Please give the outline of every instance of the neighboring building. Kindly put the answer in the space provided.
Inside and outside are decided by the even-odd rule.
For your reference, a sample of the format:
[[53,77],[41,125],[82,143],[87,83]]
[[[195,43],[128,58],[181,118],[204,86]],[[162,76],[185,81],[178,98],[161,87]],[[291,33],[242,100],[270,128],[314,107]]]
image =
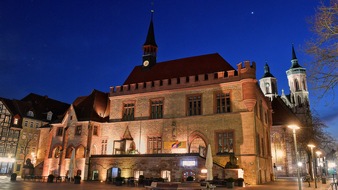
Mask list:
[[12,173],[14,169],[14,165],[16,154],[16,150],[18,145],[19,137],[21,129],[21,125],[19,123],[20,118],[17,113],[12,101],[4,98],[0,98],[0,174],[7,174]]
[[[285,95],[284,90],[282,90],[282,95],[278,96],[277,80],[270,72],[268,64],[265,65],[263,77],[260,80],[260,87],[265,96],[269,97],[272,102],[272,106],[273,112],[272,116],[273,120],[271,134],[271,138],[272,162],[274,163],[276,176],[293,176],[297,175],[297,169],[296,155],[292,139],[291,130],[286,127],[291,124],[296,124],[304,129],[311,123],[311,117],[309,101],[309,94],[307,86],[306,73],[306,69],[300,66],[293,46],[292,47],[292,56],[290,69],[286,71],[290,91],[290,95]],[[303,164],[301,171],[302,175],[309,172],[309,168],[307,168],[306,164],[308,160],[306,152],[299,147],[300,160]]]
[[40,144],[45,148],[46,146],[42,176],[46,176],[50,174],[65,176],[68,176],[70,159],[73,150],[76,151],[75,158],[75,165],[74,170],[75,175],[80,175],[83,179],[87,180],[90,151],[90,147],[92,147],[91,151],[95,154],[104,153],[106,147],[100,147],[106,145],[107,146],[107,142],[98,137],[109,135],[102,131],[103,125],[107,125],[109,120],[109,98],[108,93],[105,93],[95,90],[90,95],[77,98],[69,108],[63,118],[57,123],[46,126],[41,129],[41,137],[43,140],[44,144]]
[[61,121],[41,130],[41,139],[47,147],[43,175],[54,174],[66,176],[70,173],[69,168],[70,157],[72,150],[76,150],[75,173],[87,180],[109,180],[117,176],[137,178],[141,175],[154,178],[161,177],[171,181],[183,181],[189,176],[193,176],[198,180],[205,179],[205,175],[201,171],[205,166],[205,149],[209,143],[212,149],[214,162],[213,175],[222,178],[230,177],[231,168],[238,166],[244,169],[244,177],[246,182],[252,184],[261,184],[271,180],[272,172],[270,141],[270,131],[272,122],[271,111],[271,104],[261,91],[256,81],[256,65],[247,61],[237,64],[236,70],[218,54],[210,54],[157,63],[157,45],[155,41],[153,23],[151,19],[146,41],[143,47],[143,63],[134,68],[122,86],[111,87],[109,94],[94,90],[89,96],[81,97],[74,101]]
[[[45,153],[39,149],[39,143],[44,144],[44,142],[39,140],[40,133],[39,129],[45,125],[59,120],[69,106],[69,104],[64,103],[51,99],[46,96],[42,96],[32,93],[20,100],[15,100],[1,99],[1,119],[1,126],[2,126],[0,150],[3,154],[1,156],[13,158],[14,165],[10,167],[5,164],[1,164],[2,168],[2,173],[8,173],[15,172],[20,176],[29,175],[23,172],[23,168],[29,158],[34,166],[43,165],[43,157]],[[35,167],[35,171],[38,172],[39,167]]]

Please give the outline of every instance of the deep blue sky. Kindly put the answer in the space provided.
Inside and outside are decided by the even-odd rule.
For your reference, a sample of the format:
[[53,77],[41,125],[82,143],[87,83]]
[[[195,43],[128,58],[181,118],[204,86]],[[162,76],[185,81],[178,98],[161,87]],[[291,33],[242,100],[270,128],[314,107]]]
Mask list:
[[[310,25],[307,21],[315,12],[315,8],[319,5],[318,0],[186,0],[154,0],[153,7],[150,0],[53,0],[1,0],[0,5],[0,97],[20,99],[32,92],[72,104],[76,97],[90,94],[93,89],[108,92],[110,86],[121,85],[134,67],[142,62],[142,46],[145,40],[150,18],[150,10],[155,9],[154,22],[156,41],[159,47],[158,56],[158,62],[217,52],[226,60],[236,68],[236,64],[245,60],[255,61],[257,65],[257,79],[261,78],[263,74],[265,61],[269,63],[271,72],[278,79],[278,89],[280,94],[282,88],[289,94],[289,89],[285,72],[291,65],[291,45],[294,44],[299,63],[303,66],[312,60],[304,52],[305,42],[313,36],[310,30]],[[331,114],[333,109],[337,110],[337,100],[332,104],[331,98],[319,101],[315,95],[310,91],[310,102],[313,109],[318,112],[323,120],[332,128],[338,124],[337,113]]]

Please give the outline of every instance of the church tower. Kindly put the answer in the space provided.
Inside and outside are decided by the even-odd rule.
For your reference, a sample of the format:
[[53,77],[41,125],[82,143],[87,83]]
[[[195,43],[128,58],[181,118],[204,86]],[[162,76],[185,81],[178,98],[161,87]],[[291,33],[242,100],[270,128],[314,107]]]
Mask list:
[[306,69],[299,65],[294,48],[293,44],[292,47],[292,58],[291,62],[292,64],[289,70],[286,71],[289,86],[290,90],[290,102],[292,106],[294,113],[299,114],[304,114],[308,112],[309,110],[309,95],[306,78]]
[[277,86],[277,81],[275,77],[270,73],[270,69],[268,64],[266,63],[264,67],[264,73],[263,77],[259,80],[260,86],[260,87],[262,91],[265,96],[270,98],[270,101],[272,101],[274,97],[275,97],[278,95]]
[[143,60],[142,64],[143,68],[149,68],[154,65],[156,64],[157,51],[158,49],[157,45],[155,41],[154,29],[153,22],[153,15],[154,11],[152,9],[151,14],[151,19],[146,40],[143,46]]

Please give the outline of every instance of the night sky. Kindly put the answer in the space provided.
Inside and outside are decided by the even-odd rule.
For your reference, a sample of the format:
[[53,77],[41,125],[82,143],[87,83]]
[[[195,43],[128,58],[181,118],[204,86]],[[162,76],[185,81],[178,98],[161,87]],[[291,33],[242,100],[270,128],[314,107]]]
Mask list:
[[[142,46],[145,41],[150,19],[150,10],[155,9],[154,20],[155,36],[158,47],[158,62],[212,53],[218,53],[234,67],[240,62],[246,60],[255,61],[257,65],[257,78],[260,79],[263,75],[265,61],[269,64],[271,73],[277,78],[279,94],[283,88],[288,95],[289,89],[285,71],[291,67],[291,46],[294,44],[299,63],[305,67],[311,60],[304,51],[306,41],[314,36],[310,30],[309,20],[314,16],[316,7],[320,4],[318,0],[178,0],[154,0],[152,5],[152,0],[10,0],[0,0],[0,97],[12,99],[20,99],[32,92],[65,102],[71,103],[79,96],[89,95],[93,89],[109,93],[109,87],[113,86],[122,85],[125,80],[134,67],[142,64]],[[331,110],[338,110],[337,99],[329,96],[319,101],[316,94],[310,91],[310,105],[330,127],[329,131],[333,133],[338,132],[334,128],[338,123],[338,115]]]

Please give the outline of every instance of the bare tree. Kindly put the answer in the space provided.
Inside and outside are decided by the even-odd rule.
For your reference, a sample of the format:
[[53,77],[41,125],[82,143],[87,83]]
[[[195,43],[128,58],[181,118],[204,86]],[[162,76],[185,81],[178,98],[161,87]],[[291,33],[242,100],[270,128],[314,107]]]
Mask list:
[[308,64],[309,72],[309,76],[310,82],[314,85],[315,89],[322,91],[321,97],[330,92],[334,92],[333,90],[338,84],[338,69],[337,65],[338,49],[338,40],[337,42],[338,34],[338,0],[330,0],[328,3],[323,0],[320,6],[317,8],[316,13],[312,21],[312,31],[314,34],[314,38],[310,39],[307,44],[306,52],[314,58],[313,62]]

